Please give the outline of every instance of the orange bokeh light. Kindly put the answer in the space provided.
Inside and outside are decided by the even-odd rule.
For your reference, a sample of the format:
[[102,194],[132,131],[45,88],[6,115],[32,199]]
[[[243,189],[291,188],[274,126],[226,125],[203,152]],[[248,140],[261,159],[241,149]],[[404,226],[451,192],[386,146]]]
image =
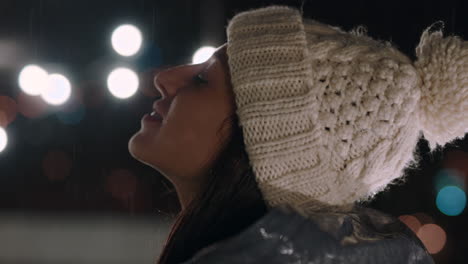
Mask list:
[[26,117],[31,118],[37,118],[43,116],[47,111],[49,107],[46,102],[43,101],[41,97],[37,96],[31,96],[26,94],[22,92],[21,91],[18,95],[17,99],[18,105],[18,112],[19,112]]
[[446,241],[447,238],[446,233],[441,227],[435,224],[425,224],[418,229],[417,235],[419,238],[423,243],[427,249],[430,254],[435,254],[439,252],[444,248]]
[[111,193],[113,197],[117,199],[126,201],[132,195],[136,192],[137,186],[137,179],[135,175],[131,171],[124,169],[114,169],[106,179],[106,190]]
[[17,106],[16,101],[11,98],[12,97],[4,96],[0,96],[0,126],[2,127],[6,127],[12,122],[15,120],[17,113]]
[[411,214],[416,217],[421,224],[422,225],[433,223],[434,223],[434,219],[430,216],[424,213],[420,212],[418,212],[418,213]]
[[55,150],[53,151],[49,151],[44,158],[42,164],[44,173],[50,181],[58,181],[63,180],[69,176],[71,172],[72,166],[72,161],[70,157],[64,152],[59,150]]
[[405,224],[416,234],[421,226],[421,222],[415,216],[409,215],[402,215],[398,217],[400,221],[401,221]]
[[468,153],[465,152],[461,150],[450,150],[452,151],[448,151],[444,158],[443,163],[444,167],[449,168],[456,170],[459,174],[463,176],[468,180]]

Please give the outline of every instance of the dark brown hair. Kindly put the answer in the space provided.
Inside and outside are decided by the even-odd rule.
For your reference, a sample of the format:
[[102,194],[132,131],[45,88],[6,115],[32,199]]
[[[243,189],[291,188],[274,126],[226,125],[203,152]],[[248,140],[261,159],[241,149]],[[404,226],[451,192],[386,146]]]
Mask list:
[[267,208],[257,184],[245,150],[242,131],[238,124],[238,118],[235,114],[226,120],[231,129],[231,136],[225,143],[207,175],[207,181],[204,187],[194,200],[177,216],[157,264],[179,263],[187,260],[194,256],[198,251],[214,243],[235,235],[260,218],[267,212]]

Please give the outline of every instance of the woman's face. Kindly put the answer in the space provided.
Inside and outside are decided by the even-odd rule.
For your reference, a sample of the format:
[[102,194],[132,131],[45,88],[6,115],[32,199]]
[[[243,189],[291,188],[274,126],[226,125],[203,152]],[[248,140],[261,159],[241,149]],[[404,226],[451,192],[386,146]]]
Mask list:
[[[235,112],[235,102],[230,80],[230,75],[227,62],[226,45],[222,45],[215,52],[212,57],[203,63],[182,65],[161,71],[154,79],[154,84],[164,98],[155,101],[154,109],[157,103],[163,117],[163,121],[153,121],[149,118],[143,118],[140,130],[129,140],[129,150],[132,156],[142,162],[154,168],[175,184],[201,181],[201,177],[205,174],[220,149],[221,145],[229,135],[230,127],[226,127],[218,134],[224,120]],[[208,83],[199,83],[193,78],[199,74]],[[148,108],[149,113],[153,110]]]

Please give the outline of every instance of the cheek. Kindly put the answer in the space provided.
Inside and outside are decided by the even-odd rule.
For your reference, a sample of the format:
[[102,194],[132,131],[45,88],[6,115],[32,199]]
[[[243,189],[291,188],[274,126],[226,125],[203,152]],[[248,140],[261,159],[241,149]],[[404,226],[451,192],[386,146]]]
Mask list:
[[187,173],[205,166],[213,160],[221,147],[221,140],[225,134],[217,134],[223,122],[229,115],[229,110],[219,98],[211,98],[205,95],[201,96],[185,96],[176,97],[172,103],[165,121],[158,128],[142,129],[133,137],[129,144],[129,148],[133,156],[145,163],[161,168],[177,168]]
[[219,139],[217,133],[225,114],[217,109],[215,105],[206,100],[191,99],[193,100],[184,104],[182,100],[173,102],[175,104],[171,110],[167,123],[161,128],[159,140],[164,141],[164,145],[171,150],[172,155],[176,155],[180,157],[184,157],[198,163],[203,162],[210,158],[216,150],[219,143]]

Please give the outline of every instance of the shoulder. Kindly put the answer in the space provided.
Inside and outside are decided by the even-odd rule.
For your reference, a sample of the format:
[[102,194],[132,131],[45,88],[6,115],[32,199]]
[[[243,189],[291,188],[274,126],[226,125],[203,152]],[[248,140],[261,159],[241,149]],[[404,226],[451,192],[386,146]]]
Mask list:
[[422,244],[406,226],[397,219],[373,209],[360,207],[356,207],[352,212],[345,213],[329,212],[320,212],[302,215],[286,208],[274,208],[262,218],[234,237],[215,244],[201,251],[191,260],[186,263],[219,263],[222,259],[222,263],[257,263],[263,261],[267,263],[300,263],[304,262],[321,263],[434,263]]

